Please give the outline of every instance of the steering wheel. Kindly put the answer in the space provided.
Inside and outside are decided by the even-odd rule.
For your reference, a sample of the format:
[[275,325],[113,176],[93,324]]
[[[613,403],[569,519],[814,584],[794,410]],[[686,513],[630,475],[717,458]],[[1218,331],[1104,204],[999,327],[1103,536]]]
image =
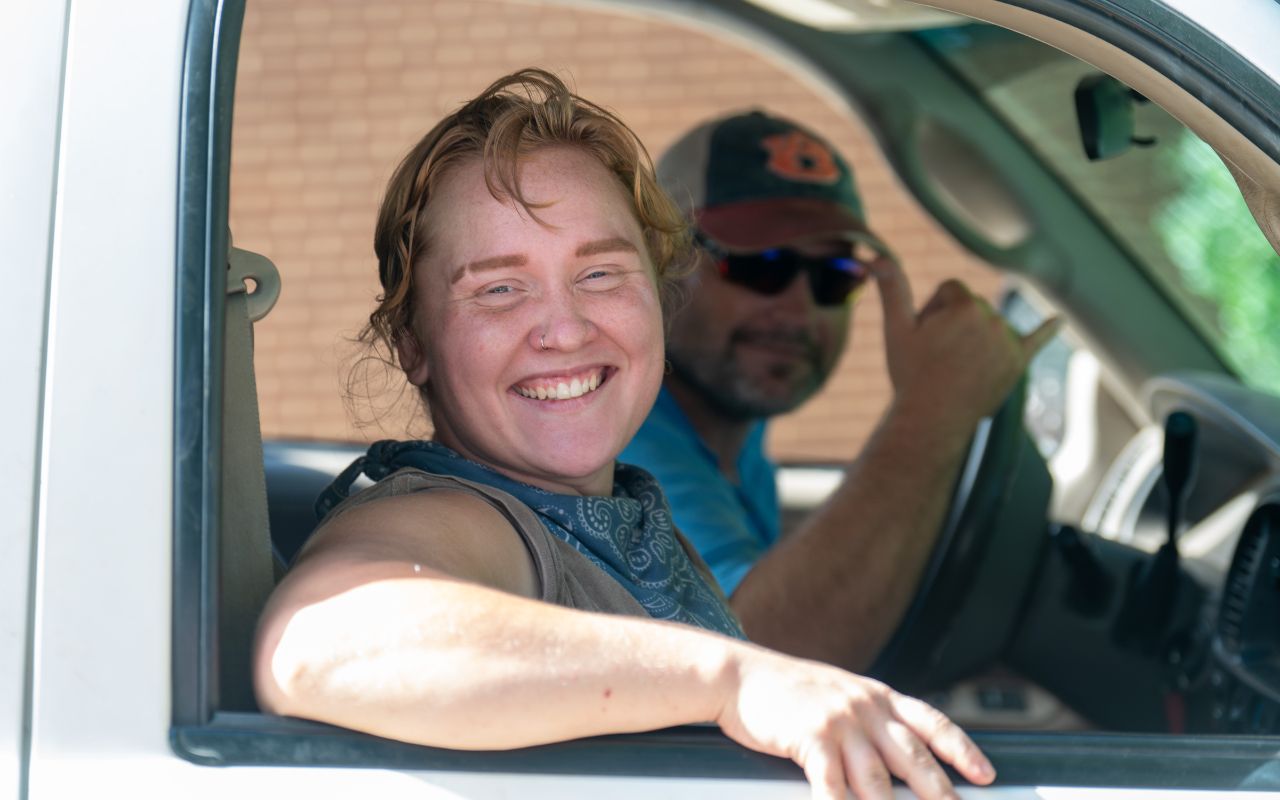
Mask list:
[[995,414],[979,422],[953,491],[938,539],[907,612],[869,672],[904,692],[919,693],[942,688],[996,659],[1014,632],[1021,606],[1047,542],[1047,509],[1052,482],[1047,467],[1023,425],[1026,391],[1025,379],[1017,384]]

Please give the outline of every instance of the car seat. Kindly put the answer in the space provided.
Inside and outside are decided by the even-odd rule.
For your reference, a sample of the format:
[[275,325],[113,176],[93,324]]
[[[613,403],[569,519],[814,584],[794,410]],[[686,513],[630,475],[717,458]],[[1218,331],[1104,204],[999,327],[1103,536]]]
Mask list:
[[[318,497],[346,467],[367,451],[366,445],[338,442],[277,439],[263,441],[263,448],[272,553],[278,565],[290,565],[320,522],[316,507]],[[352,488],[357,489],[372,483],[363,477]]]

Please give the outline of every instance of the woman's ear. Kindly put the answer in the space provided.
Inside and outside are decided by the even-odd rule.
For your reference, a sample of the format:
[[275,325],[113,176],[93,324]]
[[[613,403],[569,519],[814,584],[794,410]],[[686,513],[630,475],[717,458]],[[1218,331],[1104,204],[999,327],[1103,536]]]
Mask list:
[[410,383],[421,388],[427,382],[428,376],[427,360],[424,356],[423,349],[413,333],[406,333],[396,339],[395,344],[400,365]]

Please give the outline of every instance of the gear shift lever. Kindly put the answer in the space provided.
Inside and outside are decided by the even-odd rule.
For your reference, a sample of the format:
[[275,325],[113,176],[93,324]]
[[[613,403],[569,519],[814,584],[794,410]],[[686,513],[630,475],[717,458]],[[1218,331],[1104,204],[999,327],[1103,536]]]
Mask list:
[[1184,516],[1186,492],[1195,477],[1197,457],[1197,427],[1194,418],[1188,413],[1179,411],[1170,414],[1166,421],[1163,460],[1163,478],[1169,498],[1168,517],[1168,532],[1166,545],[1174,547],[1178,530]]
[[1137,567],[1130,584],[1126,603],[1116,622],[1115,635],[1118,641],[1136,640],[1144,650],[1153,652],[1159,648],[1176,598],[1179,579],[1179,556],[1177,548],[1177,534],[1182,522],[1186,496],[1196,472],[1197,424],[1190,414],[1179,411],[1170,414],[1166,421],[1162,476],[1168,495],[1167,539],[1154,556]]

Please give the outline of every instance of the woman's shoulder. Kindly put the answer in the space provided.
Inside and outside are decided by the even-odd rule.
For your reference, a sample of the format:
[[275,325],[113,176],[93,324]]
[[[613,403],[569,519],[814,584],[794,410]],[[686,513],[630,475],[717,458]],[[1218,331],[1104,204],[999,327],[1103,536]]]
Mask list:
[[415,467],[402,467],[377,481],[347,496],[327,511],[316,528],[316,534],[340,523],[345,526],[352,520],[373,514],[381,516],[400,510],[408,510],[415,520],[424,520],[418,513],[425,509],[435,509],[443,512],[472,509],[478,512],[495,505],[495,501],[506,499],[507,495],[497,490],[449,475],[432,473]]
[[414,467],[402,467],[372,484],[351,494],[327,512],[320,525],[325,526],[353,509],[389,498],[418,495],[424,498],[431,497],[430,503],[439,499],[442,495],[429,493],[430,489],[456,487],[457,480],[449,476],[436,474]]
[[[408,467],[401,469],[351,495],[331,510],[320,523],[308,544],[325,539],[335,531],[354,529],[366,530],[371,534],[391,530],[397,535],[416,532],[427,533],[444,529],[459,516],[471,523],[506,523],[502,515],[496,512],[484,492],[454,478]],[[376,523],[375,528],[369,528],[369,523]]]
[[508,517],[499,511],[484,493],[454,479],[406,467],[339,503],[327,516],[299,554],[297,564],[318,559],[328,562],[394,561],[430,566],[440,571],[513,590],[526,587],[531,566],[520,537]]

